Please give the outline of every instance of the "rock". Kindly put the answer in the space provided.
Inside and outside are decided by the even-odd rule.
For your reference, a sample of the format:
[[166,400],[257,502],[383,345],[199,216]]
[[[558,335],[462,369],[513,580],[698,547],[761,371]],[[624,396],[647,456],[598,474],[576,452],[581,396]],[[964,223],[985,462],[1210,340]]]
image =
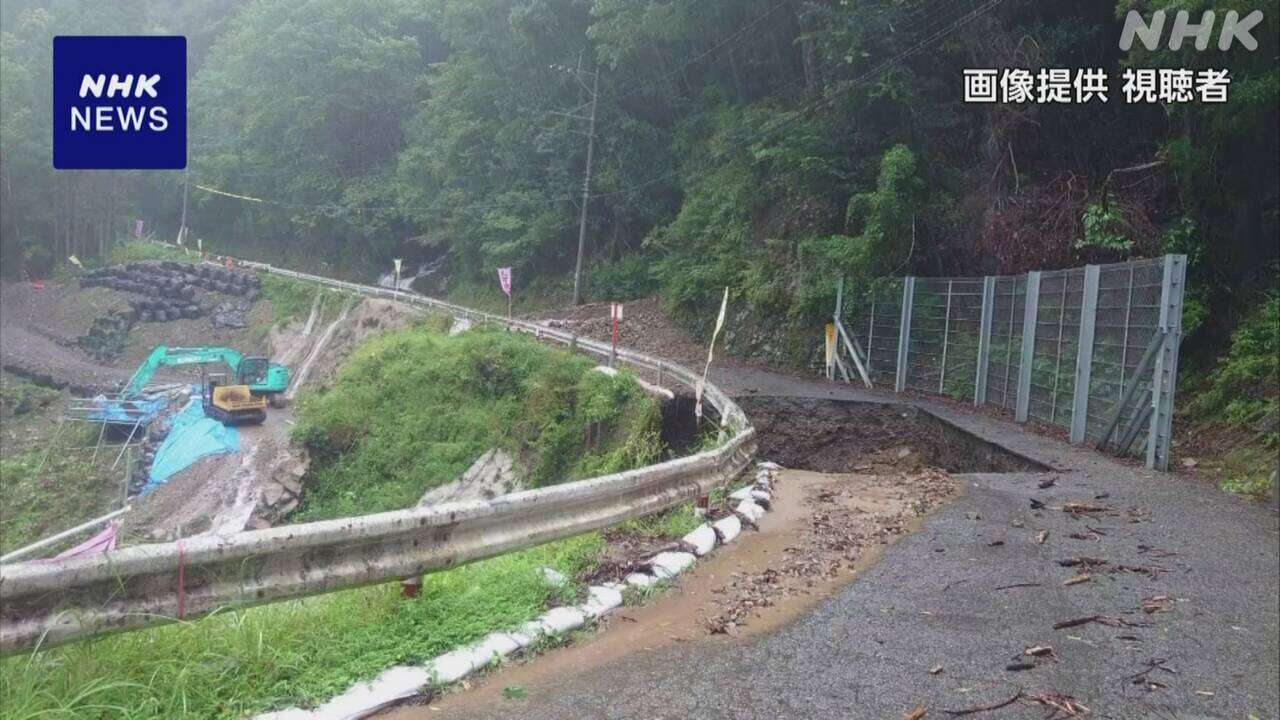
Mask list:
[[251,307],[249,302],[242,300],[236,301],[225,301],[218,304],[214,309],[211,315],[211,322],[214,328],[243,328],[248,326],[247,314]]
[[487,500],[497,496],[506,494],[522,486],[515,462],[511,455],[501,448],[492,448],[483,453],[459,478],[430,490],[423,495],[418,504],[419,508],[443,503]]
[[451,336],[467,331],[471,328],[471,323],[468,319],[461,317],[455,317],[452,323],[448,333]]
[[709,553],[715,547],[716,539],[716,535],[710,524],[704,524],[683,537],[682,541],[687,543],[692,546],[698,556],[703,556]]
[[560,587],[568,584],[569,580],[565,575],[550,567],[543,567],[539,569],[542,576],[548,584],[553,587]]
[[278,522],[299,505],[302,492],[302,480],[309,466],[309,456],[305,448],[289,444],[279,451],[271,461],[263,470],[263,479],[257,505],[252,514],[252,518],[269,525]]
[[735,512],[739,515],[745,517],[753,523],[757,523],[765,514],[765,510],[750,499],[744,500],[735,507]]
[[678,552],[662,552],[650,559],[649,563],[653,570],[655,576],[661,579],[667,579],[679,574],[696,562],[696,558],[692,553]]
[[723,543],[732,542],[740,534],[742,526],[740,519],[734,515],[730,515],[713,523],[712,526]]

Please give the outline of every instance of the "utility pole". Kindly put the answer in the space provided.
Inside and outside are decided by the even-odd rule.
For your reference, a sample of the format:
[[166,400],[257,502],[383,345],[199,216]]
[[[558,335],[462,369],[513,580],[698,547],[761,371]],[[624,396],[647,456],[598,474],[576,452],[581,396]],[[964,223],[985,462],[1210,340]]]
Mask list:
[[189,164],[184,170],[184,183],[182,205],[182,211],[179,234],[178,235],[178,243],[182,244],[185,239],[185,235],[187,211],[187,206],[189,179]]
[[575,266],[573,296],[573,305],[579,305],[581,298],[580,290],[582,266],[585,247],[585,240],[587,215],[590,193],[590,184],[595,133],[594,133],[598,92],[598,75],[599,71],[598,66],[593,74],[593,82],[591,92],[587,155],[583,187],[578,246]]

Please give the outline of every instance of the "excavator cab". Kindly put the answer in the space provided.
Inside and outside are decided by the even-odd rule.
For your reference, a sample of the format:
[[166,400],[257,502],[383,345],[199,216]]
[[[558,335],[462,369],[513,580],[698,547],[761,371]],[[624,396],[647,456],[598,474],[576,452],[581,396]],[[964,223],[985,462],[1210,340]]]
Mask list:
[[236,374],[236,383],[246,385],[259,385],[266,382],[269,362],[265,357],[246,357],[241,362]]
[[236,425],[259,424],[265,421],[267,402],[264,397],[252,395],[247,384],[228,385],[224,374],[208,374],[202,389],[202,399],[206,416],[217,420],[225,425]]
[[284,407],[285,403],[283,388],[287,386],[287,371],[281,366],[273,366],[266,357],[244,357],[236,371],[236,384],[257,388],[254,394],[264,396],[270,405],[275,408]]

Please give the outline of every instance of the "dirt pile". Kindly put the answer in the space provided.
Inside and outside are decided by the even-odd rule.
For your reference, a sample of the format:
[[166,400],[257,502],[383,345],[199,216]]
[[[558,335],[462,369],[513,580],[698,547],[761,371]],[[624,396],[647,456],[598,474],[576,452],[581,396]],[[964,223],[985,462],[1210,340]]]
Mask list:
[[927,469],[917,472],[888,475],[827,475],[798,471],[786,471],[773,493],[800,493],[802,515],[792,520],[795,527],[778,559],[752,572],[734,573],[727,584],[712,591],[717,597],[714,610],[704,619],[707,631],[735,636],[765,608],[771,608],[792,598],[810,595],[827,585],[842,583],[856,571],[874,560],[883,546],[914,529],[922,515],[950,496],[956,486],[945,472]]
[[[631,349],[672,360],[691,368],[701,368],[706,361],[708,338],[700,340],[673,322],[666,314],[659,299],[653,297],[624,303],[624,318],[620,325],[619,345]],[[612,321],[610,317],[610,302],[589,304],[537,313],[530,318],[549,326],[569,331],[597,341],[610,342],[612,334]],[[734,362],[724,359],[716,359],[719,365]]]

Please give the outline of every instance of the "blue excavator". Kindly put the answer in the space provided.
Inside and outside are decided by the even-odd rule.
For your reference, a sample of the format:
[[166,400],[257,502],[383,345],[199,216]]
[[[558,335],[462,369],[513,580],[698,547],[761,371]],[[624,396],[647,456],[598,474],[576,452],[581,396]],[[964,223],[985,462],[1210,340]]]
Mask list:
[[204,365],[219,363],[225,365],[231,372],[230,380],[224,374],[206,374],[202,387],[202,397],[206,415],[228,425],[256,424],[265,421],[267,405],[282,407],[289,382],[288,369],[263,357],[247,356],[231,348],[219,347],[177,347],[157,346],[131,377],[121,393],[123,399],[137,398],[159,368],[199,364]]

